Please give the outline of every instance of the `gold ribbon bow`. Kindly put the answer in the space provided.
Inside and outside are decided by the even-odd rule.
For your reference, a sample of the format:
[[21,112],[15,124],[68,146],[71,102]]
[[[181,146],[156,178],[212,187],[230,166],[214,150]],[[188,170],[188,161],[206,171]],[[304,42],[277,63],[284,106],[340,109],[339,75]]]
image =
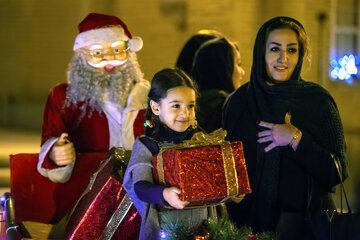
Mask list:
[[224,130],[220,128],[208,134],[206,134],[202,132],[196,132],[192,137],[190,140],[184,140],[182,143],[169,146],[166,146],[161,148],[160,153],[161,153],[170,149],[174,149],[187,148],[203,146],[214,145],[218,145],[225,141],[226,134],[227,134],[226,130]]

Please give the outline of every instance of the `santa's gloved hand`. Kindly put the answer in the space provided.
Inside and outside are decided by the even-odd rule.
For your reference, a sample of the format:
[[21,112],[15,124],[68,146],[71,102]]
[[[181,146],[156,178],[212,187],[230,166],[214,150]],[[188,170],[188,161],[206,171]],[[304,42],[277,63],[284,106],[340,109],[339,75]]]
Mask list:
[[56,165],[61,166],[67,165],[75,161],[75,155],[76,157],[75,150],[73,144],[73,143],[68,140],[68,133],[62,133],[59,139],[52,148],[49,154],[49,157]]

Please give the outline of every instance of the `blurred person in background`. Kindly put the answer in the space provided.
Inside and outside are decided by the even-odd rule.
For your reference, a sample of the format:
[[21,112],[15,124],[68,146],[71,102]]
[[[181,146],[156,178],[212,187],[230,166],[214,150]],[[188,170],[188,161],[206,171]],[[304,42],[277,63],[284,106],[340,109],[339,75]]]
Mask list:
[[192,77],[198,85],[200,96],[198,102],[197,117],[198,125],[207,132],[211,132],[221,127],[221,116],[223,104],[228,95],[241,86],[243,77],[245,72],[241,64],[241,58],[238,46],[234,43],[223,37],[217,37],[203,43],[197,51],[196,51],[191,72]]
[[217,37],[222,37],[222,34],[214,30],[203,29],[198,31],[188,39],[181,50],[179,54],[176,62],[175,67],[177,67],[184,71],[186,74],[190,76],[194,58],[196,52],[203,43],[211,39],[213,39]]

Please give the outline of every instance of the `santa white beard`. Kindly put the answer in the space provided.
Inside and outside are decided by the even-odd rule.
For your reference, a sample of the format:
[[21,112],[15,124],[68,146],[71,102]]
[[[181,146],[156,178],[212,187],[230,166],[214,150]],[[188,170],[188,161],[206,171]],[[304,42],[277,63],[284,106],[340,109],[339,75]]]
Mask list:
[[[84,54],[80,51],[76,51],[74,56],[69,65],[68,72],[68,77],[69,85],[66,96],[65,106],[69,106],[72,104],[84,103],[80,107],[84,114],[90,116],[94,110],[101,112],[104,105],[105,101],[109,101],[120,104],[124,108],[126,105],[128,96],[136,83],[144,81],[143,74],[140,69],[135,53],[129,52],[127,62],[113,70],[112,72],[108,72],[103,69],[98,69],[93,67],[88,64]],[[85,114],[86,107],[90,107],[91,111],[86,113]]]

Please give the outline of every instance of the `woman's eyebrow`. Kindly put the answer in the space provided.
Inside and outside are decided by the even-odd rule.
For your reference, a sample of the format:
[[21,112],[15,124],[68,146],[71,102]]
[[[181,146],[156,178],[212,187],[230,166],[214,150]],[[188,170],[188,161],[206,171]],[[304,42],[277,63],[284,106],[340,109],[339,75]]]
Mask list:
[[[267,45],[273,44],[279,46],[283,45],[282,44],[275,42],[271,42]],[[287,46],[299,45],[297,44],[299,43],[291,43],[287,44]]]

